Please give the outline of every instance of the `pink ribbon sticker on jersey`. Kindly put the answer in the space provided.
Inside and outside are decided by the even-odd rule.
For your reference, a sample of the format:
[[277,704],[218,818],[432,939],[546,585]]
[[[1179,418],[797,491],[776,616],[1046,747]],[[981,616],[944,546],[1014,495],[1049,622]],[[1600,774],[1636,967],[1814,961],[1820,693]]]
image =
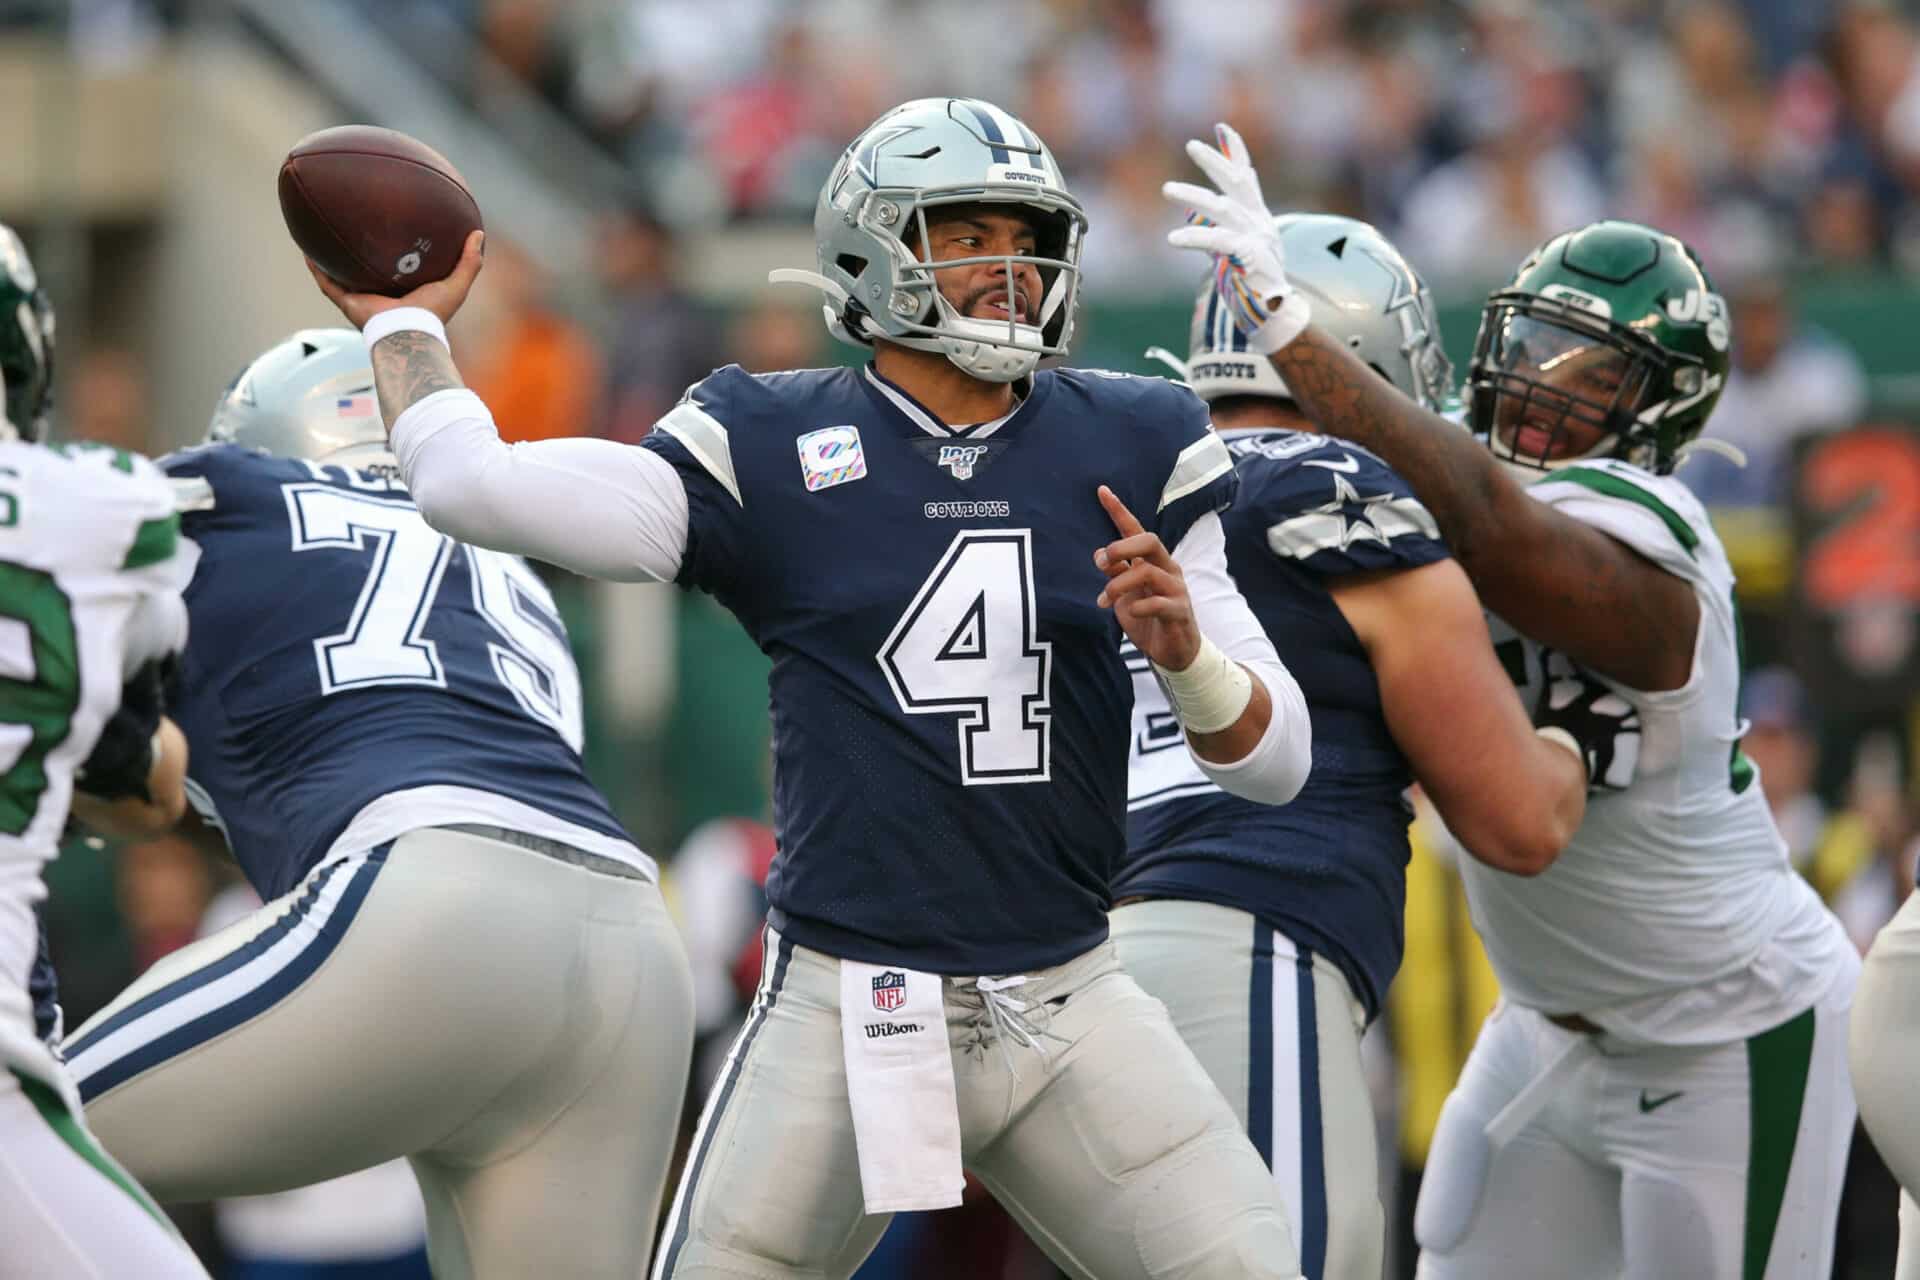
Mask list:
[[806,488],[811,492],[856,480],[868,474],[857,426],[839,425],[809,432],[799,437],[797,442]]

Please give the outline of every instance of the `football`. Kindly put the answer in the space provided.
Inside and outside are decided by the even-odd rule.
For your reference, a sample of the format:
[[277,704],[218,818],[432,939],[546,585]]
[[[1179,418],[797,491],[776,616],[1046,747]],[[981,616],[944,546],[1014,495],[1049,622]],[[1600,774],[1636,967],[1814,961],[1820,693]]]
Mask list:
[[406,134],[378,127],[353,125],[320,130],[297,142],[278,171],[278,197],[291,238],[324,272],[350,291],[398,296],[452,273],[469,233],[483,227],[480,211],[462,176],[441,154]]

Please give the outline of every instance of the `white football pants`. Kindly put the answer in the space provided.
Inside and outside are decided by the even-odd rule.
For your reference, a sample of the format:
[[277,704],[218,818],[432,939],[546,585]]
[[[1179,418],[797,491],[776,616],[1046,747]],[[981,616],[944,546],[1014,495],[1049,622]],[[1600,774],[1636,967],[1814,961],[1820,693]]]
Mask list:
[[599,872],[485,836],[430,827],[316,870],[299,886],[246,919],[165,958],[65,1043],[99,1138],[162,1201],[249,1195],[306,1185],[407,1155],[427,1204],[431,1261],[436,1276],[484,1279],[636,1277],[644,1272],[685,1088],[692,1022],[690,974],[678,937],[653,882]]
[[[981,1016],[951,979],[943,985],[965,1164],[1061,1267],[1082,1280],[1295,1278],[1299,1274],[1274,1185],[1226,1104],[1174,1030],[1163,1009],[1122,972],[1108,942],[1061,966],[1031,975],[1019,995],[1044,1012],[1043,1052],[981,1033]],[[877,1243],[892,1215],[865,1215],[841,1038],[839,961],[769,933],[758,995],[702,1115],[653,1274],[656,1280],[840,1278],[849,1276]]]
[[31,1076],[0,1069],[0,1280],[44,1280],[48,1277],[101,1280],[135,1277],[156,1280],[205,1280],[207,1274],[152,1201],[99,1146],[53,1087]]
[[1326,958],[1299,951],[1288,938],[1244,911],[1200,902],[1151,900],[1118,907],[1110,916],[1114,943],[1126,972],[1168,1009],[1176,1028],[1226,1098],[1278,1185],[1306,1280],[1380,1280],[1386,1224],[1379,1189],[1374,1115],[1359,1051],[1366,1015],[1343,973]]
[[1920,1076],[1920,894],[1911,895],[1876,937],[1865,959],[1851,1018],[1849,1053],[1853,1084],[1858,1097],[1861,1118],[1876,1147],[1902,1187],[1899,1256],[1895,1280],[1920,1280],[1920,1210],[1912,1199],[1920,1190],[1920,1105],[1916,1105],[1915,1085]]
[[[1831,1272],[1838,1204],[1856,1111],[1845,1065],[1845,1025],[1855,977],[1851,967],[1816,1004],[1791,1020],[1744,1041],[1704,1047],[1628,1047],[1608,1037],[1563,1031],[1539,1013],[1503,1002],[1490,1014],[1438,1124],[1415,1215],[1420,1280],[1671,1278],[1675,1280],[1822,1280]],[[1487,1126],[1530,1084],[1545,1077],[1541,1108],[1503,1145],[1488,1139]]]

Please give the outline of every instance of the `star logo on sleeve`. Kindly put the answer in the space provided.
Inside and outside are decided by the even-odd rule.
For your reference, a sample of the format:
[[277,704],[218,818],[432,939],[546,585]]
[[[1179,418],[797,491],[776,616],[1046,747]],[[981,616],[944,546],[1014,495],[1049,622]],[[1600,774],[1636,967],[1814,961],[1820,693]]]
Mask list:
[[1325,462],[1309,462],[1330,472],[1335,496],[1329,502],[1302,511],[1268,528],[1267,543],[1276,556],[1304,560],[1323,552],[1343,552],[1357,544],[1372,543],[1385,548],[1397,537],[1412,534],[1438,539],[1438,531],[1430,515],[1416,499],[1387,492],[1363,495],[1345,473],[1347,467]]
[[1345,476],[1336,472],[1332,475],[1336,497],[1316,511],[1340,523],[1337,545],[1343,550],[1357,542],[1373,541],[1385,546],[1392,536],[1375,520],[1375,508],[1392,501],[1392,495],[1383,493],[1363,497]]

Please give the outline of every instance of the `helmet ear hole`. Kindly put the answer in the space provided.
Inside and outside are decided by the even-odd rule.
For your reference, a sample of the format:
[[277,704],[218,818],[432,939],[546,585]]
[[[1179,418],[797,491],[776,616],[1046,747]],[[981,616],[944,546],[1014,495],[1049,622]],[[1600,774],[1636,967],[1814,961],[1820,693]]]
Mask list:
[[849,253],[842,253],[836,259],[836,265],[852,279],[857,280],[868,267],[868,259]]

